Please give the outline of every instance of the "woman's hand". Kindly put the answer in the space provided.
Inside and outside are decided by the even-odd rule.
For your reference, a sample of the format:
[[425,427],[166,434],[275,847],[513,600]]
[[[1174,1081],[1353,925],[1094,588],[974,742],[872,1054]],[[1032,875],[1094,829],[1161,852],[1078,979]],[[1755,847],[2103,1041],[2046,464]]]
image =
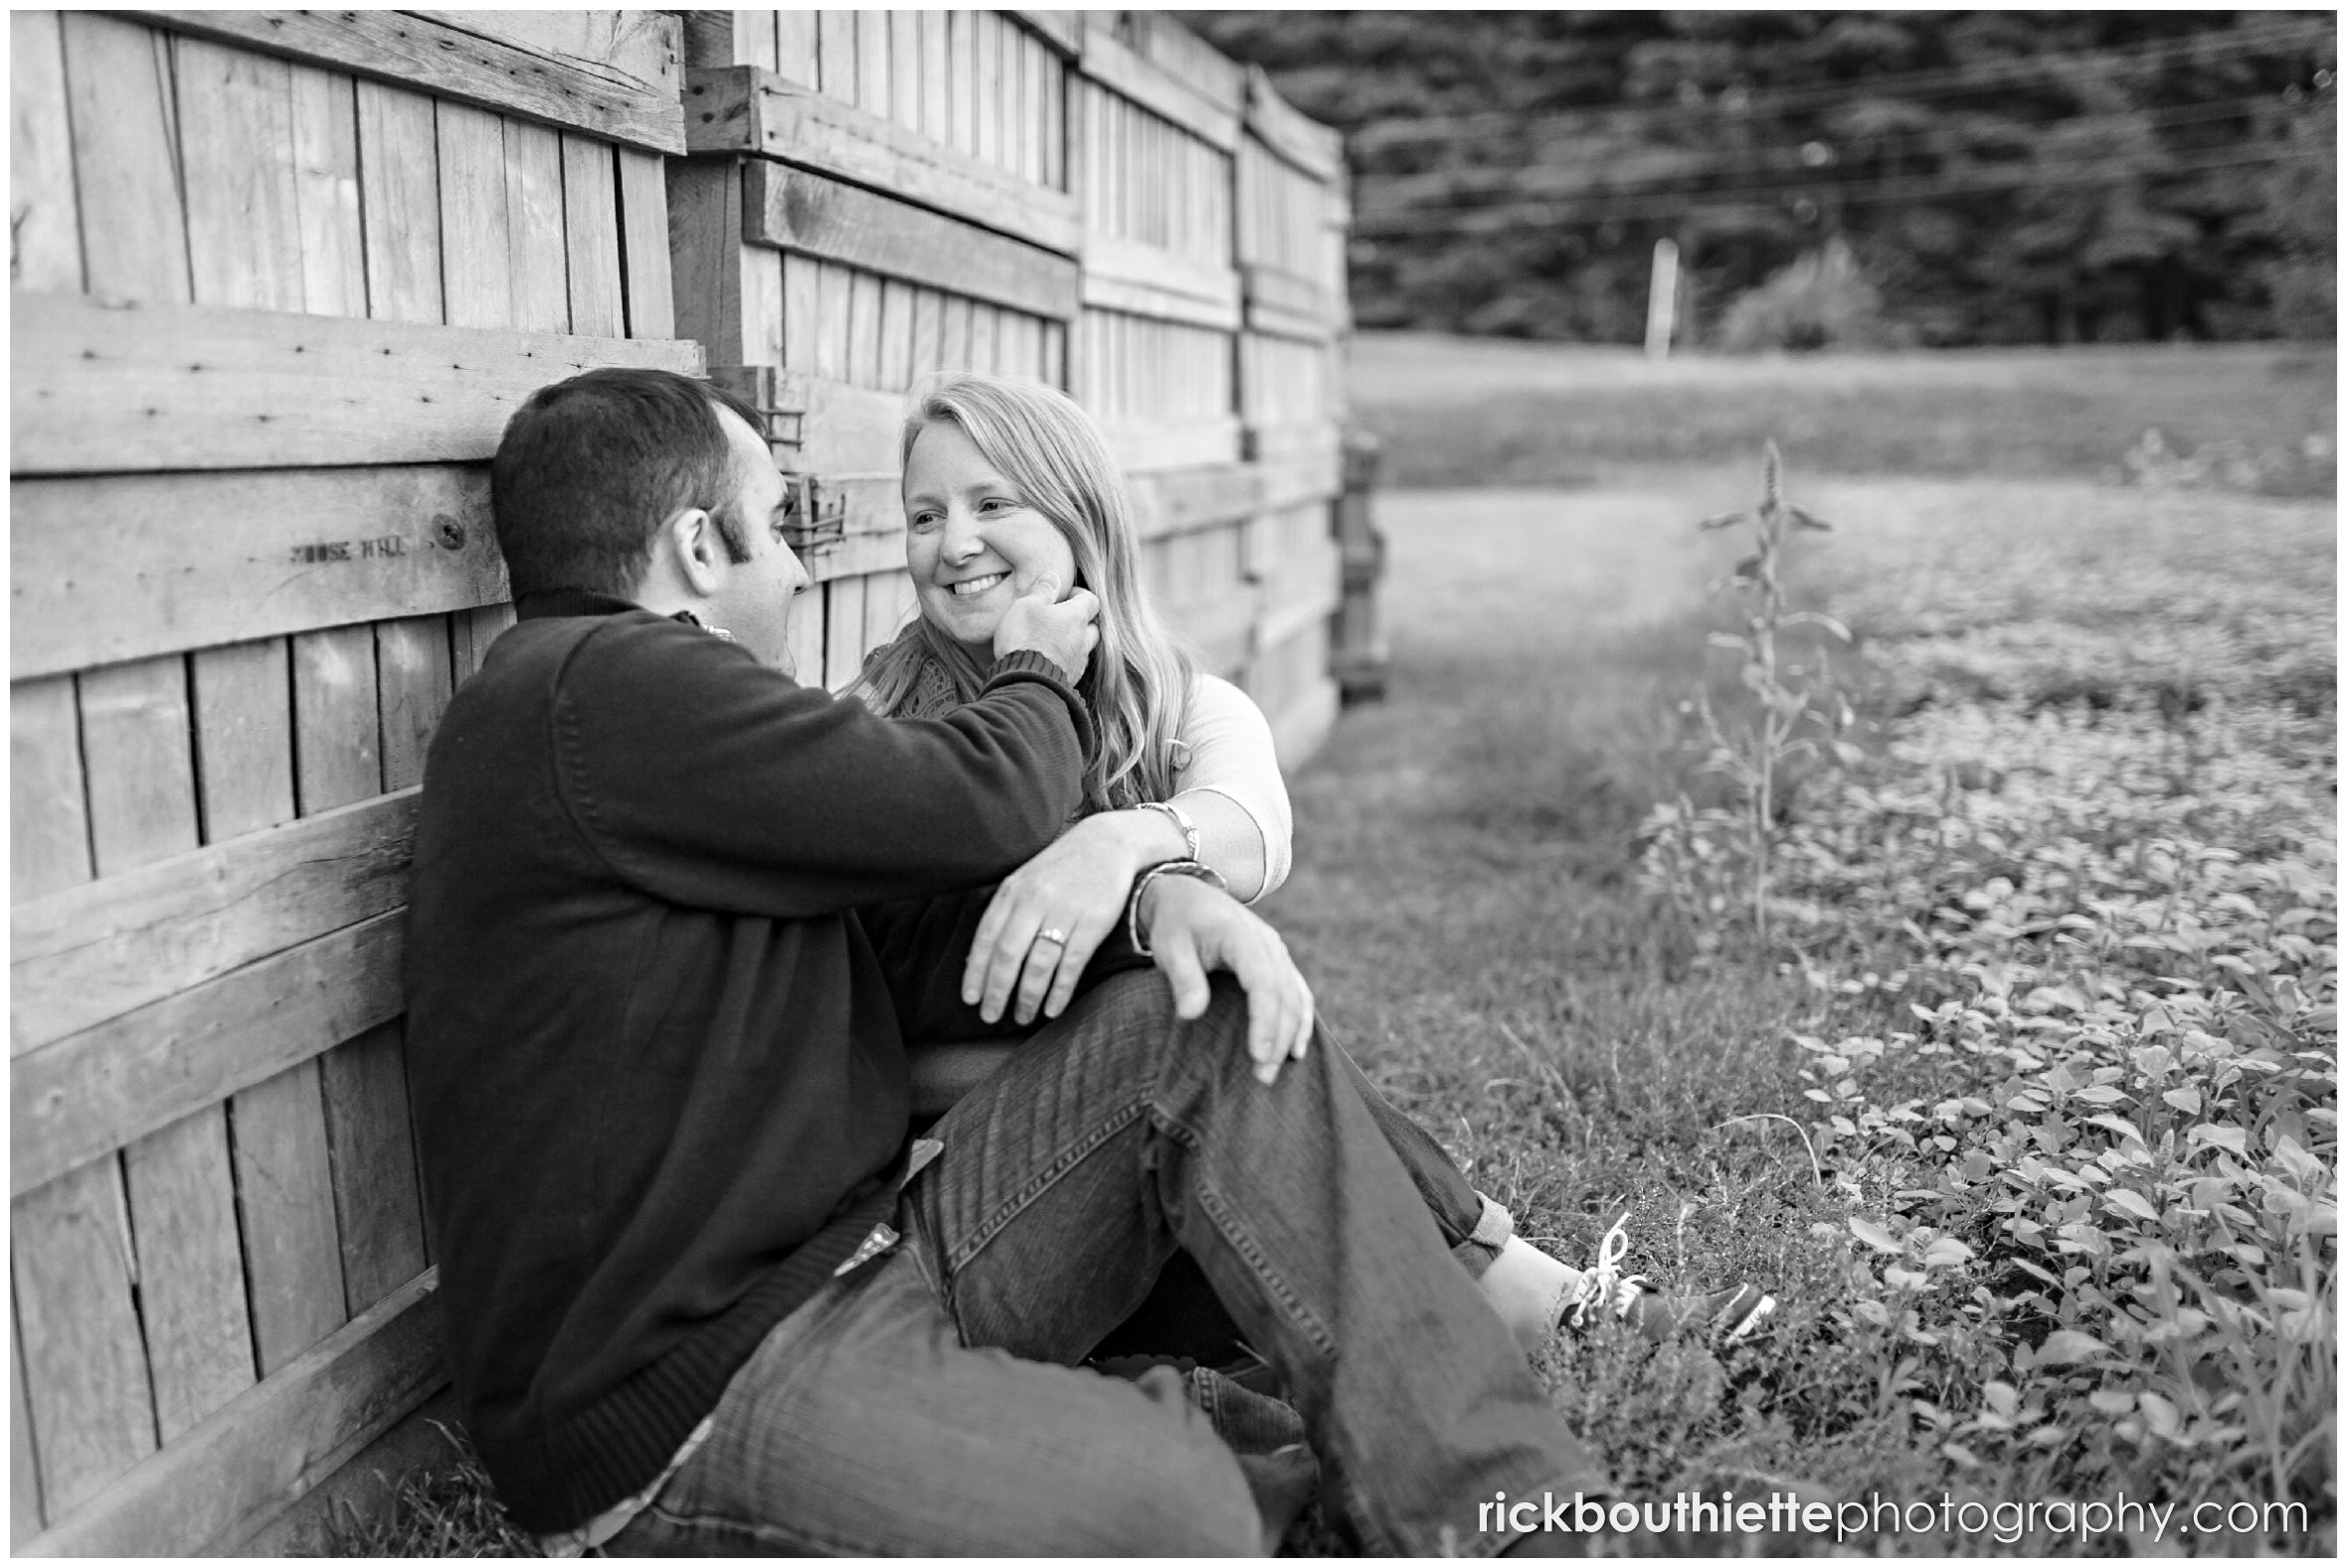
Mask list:
[[1097,813],[1080,821],[1000,883],[974,936],[960,994],[990,1024],[999,1019],[1015,993],[1015,1020],[1022,1025],[1063,1012],[1093,952],[1122,917],[1134,878],[1147,866],[1184,853],[1182,834],[1162,812],[1129,810]]

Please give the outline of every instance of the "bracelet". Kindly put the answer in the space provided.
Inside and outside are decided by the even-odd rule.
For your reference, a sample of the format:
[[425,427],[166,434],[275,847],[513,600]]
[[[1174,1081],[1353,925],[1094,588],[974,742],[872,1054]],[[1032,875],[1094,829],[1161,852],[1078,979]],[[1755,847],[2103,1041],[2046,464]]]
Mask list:
[[1154,958],[1154,954],[1142,937],[1139,921],[1142,900],[1151,883],[1161,875],[1186,876],[1207,882],[1218,890],[1227,892],[1227,884],[1224,878],[1210,866],[1196,860],[1174,860],[1160,863],[1146,870],[1137,880],[1129,899],[1127,914],[1127,929],[1130,942],[1139,958]]
[[1171,818],[1183,835],[1186,859],[1193,862],[1200,860],[1200,841],[1199,830],[1187,814],[1178,807],[1167,801],[1142,801],[1137,808],[1160,812]]

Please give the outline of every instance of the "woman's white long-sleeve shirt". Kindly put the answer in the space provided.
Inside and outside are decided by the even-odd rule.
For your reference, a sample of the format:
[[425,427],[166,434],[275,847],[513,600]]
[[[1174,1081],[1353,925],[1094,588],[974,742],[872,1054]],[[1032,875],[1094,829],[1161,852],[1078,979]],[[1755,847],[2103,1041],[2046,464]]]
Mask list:
[[1254,702],[1231,682],[1203,672],[1193,682],[1180,736],[1188,751],[1174,778],[1175,793],[1206,789],[1232,800],[1251,818],[1261,837],[1264,856],[1262,886],[1248,904],[1268,895],[1283,883],[1292,865],[1292,812],[1268,723]]

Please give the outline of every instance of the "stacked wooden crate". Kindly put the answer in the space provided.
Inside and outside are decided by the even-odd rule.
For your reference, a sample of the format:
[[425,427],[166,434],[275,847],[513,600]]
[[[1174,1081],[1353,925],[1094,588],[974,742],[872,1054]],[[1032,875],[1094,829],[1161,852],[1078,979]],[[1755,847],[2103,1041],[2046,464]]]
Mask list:
[[800,673],[839,687],[913,612],[895,468],[904,390],[929,371],[962,366],[1064,385],[1093,409],[1136,479],[1149,579],[1179,630],[1262,701],[1291,764],[1326,732],[1343,212],[1335,141],[1178,26],[1152,12],[22,12],[12,18],[12,1545],[27,1553],[177,1553],[294,1542],[288,1507],[447,1384],[404,1084],[399,959],[416,778],[439,713],[512,615],[486,515],[485,457],[527,392],[595,364],[704,370],[753,398],[794,486],[795,536],[821,586],[820,613],[801,616]]
[[675,19],[578,11],[429,18],[391,13],[64,13],[12,16],[12,365],[11,1539],[20,1552],[146,1554],[234,1547],[446,1379],[405,1095],[399,973],[409,832],[423,748],[451,692],[511,614],[486,518],[484,465],[510,409],[534,387],[595,364],[700,368],[699,349],[672,339],[662,156],[683,150]]

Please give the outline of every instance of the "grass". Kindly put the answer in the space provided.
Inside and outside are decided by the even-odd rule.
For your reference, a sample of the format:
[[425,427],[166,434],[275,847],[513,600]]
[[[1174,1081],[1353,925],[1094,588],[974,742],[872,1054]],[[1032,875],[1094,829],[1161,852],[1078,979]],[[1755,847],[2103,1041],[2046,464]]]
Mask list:
[[[2007,1129],[1996,1117],[1949,1127],[1945,1153],[1901,1131],[1982,1062],[1916,1025],[1909,1007],[1977,1003],[1955,961],[2047,965],[2047,942],[1939,917],[2010,870],[2011,898],[2060,893],[2029,866],[2152,833],[2194,833],[2257,864],[2320,869],[2335,797],[2334,507],[2204,489],[2125,489],[2096,481],[2151,409],[2296,436],[2329,422],[2330,379],[2279,372],[2283,354],[2009,356],[2040,391],[2007,407],[1977,389],[1990,355],[1890,375],[1883,362],[1671,367],[1678,394],[1577,392],[1586,356],[1511,348],[1510,393],[1494,402],[1485,346],[1416,346],[1414,409],[1367,365],[1360,403],[1389,433],[1391,474],[1571,479],[1572,489],[1488,486],[1385,496],[1394,662],[1387,701],[1353,711],[1295,786],[1298,868],[1267,911],[1288,937],[1337,1034],[1542,1243],[1578,1259],[1626,1212],[1635,1268],[1673,1286],[1760,1281],[1785,1304],[1765,1340],[1721,1357],[1608,1331],[1556,1342],[1541,1367],[1561,1411],[1633,1496],[1789,1490],[1817,1500],[2281,1499],[2306,1502],[2310,1531],[2187,1538],[2185,1550],[2328,1554],[2335,1537],[2335,1239],[2279,1212],[2250,1216],[2304,1253],[2316,1331],[2289,1338],[2236,1320],[2144,1345],[2120,1333],[2142,1271],[2106,1255],[2076,1261],[2012,1239],[2050,1197],[2025,1183],[1945,1179]],[[1658,893],[1651,812],[1690,785],[1686,700],[1707,679],[1705,580],[1727,562],[1692,520],[1748,502],[1760,431],[1785,439],[1794,499],[1837,525],[1797,546],[1795,597],[1852,621],[1869,762],[1855,778],[1807,781],[1785,820],[1810,907],[1798,954],[1759,950]],[[400,1515],[354,1547],[421,1556],[511,1550],[468,1473],[420,1477]],[[2139,1534],[2088,1541],[2040,1527],[1954,1536],[1862,1530],[1842,1549],[1887,1553],[2174,1551]],[[1942,395],[1987,412],[1988,427],[1930,437],[1992,477],[1891,477],[1917,408]],[[1929,829],[1986,810],[2023,822],[2010,868],[1911,858]],[[2333,1158],[2336,1097],[2317,1074],[2295,1102],[2244,1128],[2270,1145],[2280,1116]],[[1808,376],[1787,398],[1840,419],[1820,462],[1753,390]],[[1900,839],[1843,792],[1854,782],[1887,801],[1921,779],[1940,792]],[[2096,781],[2125,773],[2134,747],[2171,770],[2115,817]],[[2115,1347],[2089,1368],[2038,1361],[2056,1329],[2091,1330]],[[1514,409],[1528,455],[1500,460],[1469,413]],[[2314,1003],[2335,998],[2335,949],[2293,969]],[[1719,1550],[1717,1540],[1636,1536],[1608,1543],[1630,1553]],[[1652,467],[1673,442],[1735,464]],[[1538,435],[1540,408],[1581,409],[1591,423]],[[1288,1549],[1322,1555],[1338,1544],[1308,1518]],[[1907,918],[1948,945],[1909,952],[1896,928]],[[2306,926],[2335,943],[2335,889]],[[1739,1546],[1816,1552],[1832,1541],[1772,1538]],[[2049,1261],[2066,1288],[2033,1287],[2020,1268]],[[2068,1151],[2134,1146],[2092,1131]],[[2097,1220],[2139,1251],[2158,1238]],[[2089,831],[2058,813],[2103,810]],[[2214,1179],[2216,1155],[2179,1179]],[[2158,1431],[2161,1399],[2185,1414]]]
[[1750,359],[1687,358],[1653,366],[1633,350],[1461,342],[1428,333],[1365,334],[1354,343],[1350,387],[1358,417],[1388,444],[1387,483],[1400,487],[1588,484],[1631,464],[1746,462],[1773,436],[1806,473],[2102,477],[2153,428],[2171,451],[2225,453],[2257,469],[2256,488],[2279,495],[2335,493],[2336,352],[2303,345],[2233,345],[2072,350],[1981,350]]

